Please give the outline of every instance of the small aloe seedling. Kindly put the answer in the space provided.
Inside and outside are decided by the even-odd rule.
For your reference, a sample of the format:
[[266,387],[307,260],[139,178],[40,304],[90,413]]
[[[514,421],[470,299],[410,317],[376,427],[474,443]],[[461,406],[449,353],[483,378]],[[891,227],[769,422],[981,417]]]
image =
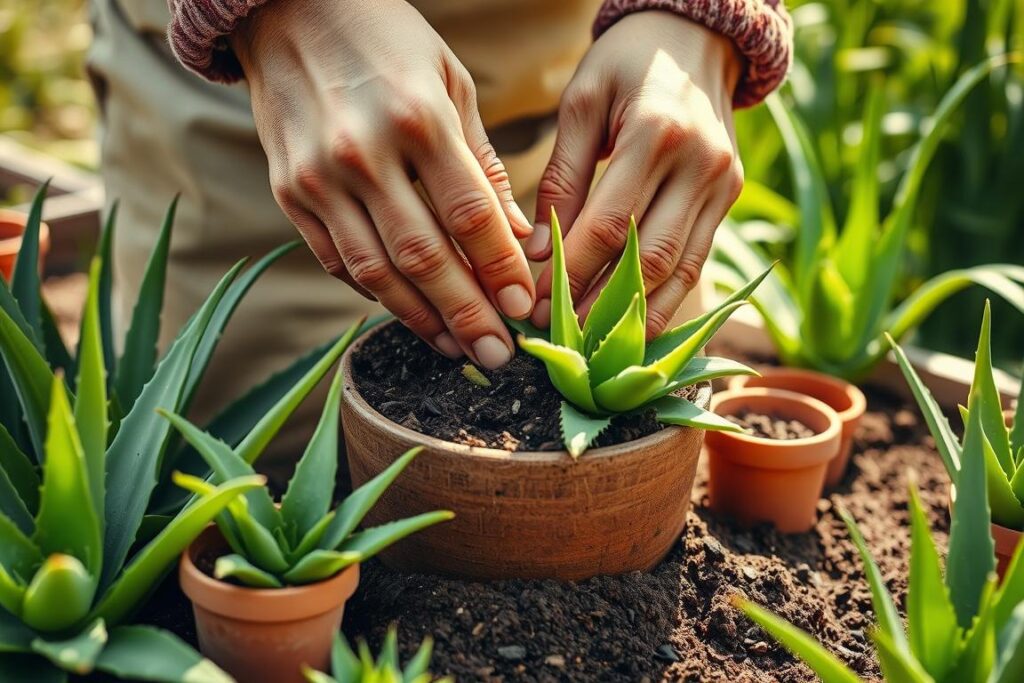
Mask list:
[[[422,449],[414,448],[403,455],[381,473],[356,490],[336,509],[330,510],[337,466],[340,398],[343,372],[339,369],[331,386],[321,419],[278,508],[265,486],[251,491],[229,503],[226,513],[218,516],[217,525],[233,552],[217,559],[214,571],[216,579],[230,578],[252,587],[269,588],[311,583],[326,579],[353,564],[364,561],[405,536],[434,524],[451,519],[455,515],[448,511],[435,511],[356,532],[357,526],[387,488]],[[207,495],[217,482],[254,475],[251,461],[223,442],[196,427],[180,416],[166,411],[161,411],[206,461],[213,472],[212,481],[176,472],[175,482],[196,494]]]
[[538,336],[519,336],[519,346],[545,364],[551,381],[566,400],[562,403],[561,422],[565,447],[574,458],[579,456],[608,425],[614,415],[653,408],[661,423],[727,431],[742,431],[737,425],[672,393],[683,387],[723,376],[743,374],[753,375],[757,372],[733,360],[696,356],[728,318],[767,275],[768,269],[712,310],[665,333],[646,344],[646,302],[635,221],[631,219],[624,253],[581,328],[571,298],[560,230],[556,214],[552,210],[553,274],[550,341]]
[[[984,457],[992,522],[1011,529],[1024,530],[1024,382],[1019,397],[1012,428],[1008,427],[1002,411],[1002,405],[993,370],[991,348],[991,305],[986,301],[977,348],[971,394],[975,399],[974,407],[969,410],[960,408],[965,424],[969,423],[971,411],[978,411],[986,442]],[[936,400],[921,379],[898,344],[890,336],[889,340],[901,369],[921,409],[951,479],[954,483],[958,481],[966,438],[963,444],[958,441]]]
[[[991,445],[984,429],[983,389],[976,385],[970,392],[968,418],[958,479],[958,499],[953,511],[945,573],[915,486],[910,488],[911,546],[906,631],[878,566],[872,558],[854,520],[846,513],[842,515],[863,560],[878,623],[871,633],[884,679],[896,683],[1008,683],[1024,680],[1024,546],[1018,547],[1000,587],[995,574],[994,544],[990,533],[988,496],[986,490],[986,461],[991,460]],[[855,683],[861,679],[804,631],[751,603],[739,601],[747,615],[804,661],[826,683]]]
[[397,630],[393,625],[387,633],[380,653],[375,661],[364,639],[358,642],[358,653],[353,650],[341,633],[335,635],[331,656],[332,676],[307,667],[303,672],[309,683],[450,683],[454,680],[448,677],[436,679],[427,671],[432,654],[433,642],[429,635],[425,638],[416,653],[403,669],[399,661],[397,642]]

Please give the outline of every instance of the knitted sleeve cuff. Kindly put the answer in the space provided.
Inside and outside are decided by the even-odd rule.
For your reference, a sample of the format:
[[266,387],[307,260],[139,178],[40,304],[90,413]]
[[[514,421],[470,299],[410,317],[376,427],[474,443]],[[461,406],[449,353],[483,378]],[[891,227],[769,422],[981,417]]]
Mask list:
[[760,102],[784,81],[792,60],[792,22],[781,0],[605,0],[592,29],[595,39],[620,19],[630,13],[647,10],[661,10],[673,12],[700,24],[731,39],[746,60],[746,67],[734,95],[734,104],[737,108],[751,106]]
[[227,43],[226,37],[232,33],[240,21],[268,0],[167,0],[172,19],[168,29],[168,37],[173,53],[185,67],[209,80],[224,83],[230,83],[240,80],[243,76],[241,65]]

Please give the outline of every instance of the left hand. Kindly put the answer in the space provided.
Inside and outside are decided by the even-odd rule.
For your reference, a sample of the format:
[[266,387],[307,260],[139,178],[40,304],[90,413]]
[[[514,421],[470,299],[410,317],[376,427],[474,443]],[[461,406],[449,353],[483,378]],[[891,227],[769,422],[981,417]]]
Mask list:
[[[737,153],[733,121],[732,96],[742,69],[742,59],[730,40],[680,16],[662,11],[645,11],[623,17],[594,43],[562,96],[555,149],[539,185],[535,231],[525,246],[528,257],[538,261],[550,256],[550,209],[555,208],[565,236],[567,270],[572,296],[582,317],[587,313],[625,245],[629,217],[635,215],[639,228],[641,257],[648,301],[647,332],[649,339],[664,330],[687,294],[696,286],[716,230],[742,189],[742,168]],[[547,327],[550,317],[551,265],[539,277],[533,323]],[[598,161],[608,156],[608,167],[587,198]]]

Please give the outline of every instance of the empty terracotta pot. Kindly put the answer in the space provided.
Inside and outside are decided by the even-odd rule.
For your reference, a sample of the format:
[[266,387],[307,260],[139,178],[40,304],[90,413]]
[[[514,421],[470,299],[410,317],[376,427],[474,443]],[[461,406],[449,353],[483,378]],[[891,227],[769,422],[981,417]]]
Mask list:
[[302,683],[305,679],[300,670],[304,664],[320,670],[329,670],[332,638],[340,627],[345,604],[355,591],[359,578],[359,565],[354,565],[325,581],[307,585],[277,589],[255,589],[222,582],[201,571],[195,564],[202,558],[208,562],[230,550],[216,527],[209,527],[193,542],[180,559],[179,578],[182,589],[192,602],[200,649],[203,654],[242,683]]
[[779,389],[807,395],[824,403],[838,413],[841,424],[841,441],[838,455],[828,464],[825,485],[830,488],[839,484],[845,475],[852,449],[852,442],[866,410],[866,399],[862,391],[855,385],[827,374],[805,369],[778,367],[760,369],[761,377],[739,376],[730,379],[729,388],[758,387]]
[[[426,448],[391,486],[365,518],[368,526],[436,509],[451,509],[456,515],[451,522],[424,530],[385,550],[381,555],[387,565],[405,571],[437,573],[474,579],[545,578],[577,580],[593,576],[648,570],[659,563],[680,538],[685,522],[704,431],[673,426],[630,443],[588,450],[576,462],[565,452],[510,452],[451,443],[407,429],[383,417],[363,399],[352,375],[352,359],[373,332],[358,340],[343,356],[344,387],[342,413],[347,454],[353,486],[358,486],[383,470],[408,448],[419,444]],[[707,408],[711,394],[710,384],[701,385],[695,403]]]
[[817,502],[821,494],[828,464],[837,454],[841,439],[841,426],[837,413],[820,401],[801,394],[774,389],[745,388],[714,395],[711,409],[720,415],[765,414],[788,420],[798,420],[814,432],[814,436],[789,440],[775,440],[741,433],[708,432],[706,439],[710,468],[709,495],[711,508],[717,512],[732,517],[745,526],[768,521],[785,534],[809,531],[815,523]]
[[[27,219],[27,215],[16,211],[5,209],[0,209],[0,275],[9,282],[13,274],[14,267],[22,242],[22,237]],[[41,261],[49,251],[50,243],[50,234],[48,225],[44,222],[40,224],[39,248]]]

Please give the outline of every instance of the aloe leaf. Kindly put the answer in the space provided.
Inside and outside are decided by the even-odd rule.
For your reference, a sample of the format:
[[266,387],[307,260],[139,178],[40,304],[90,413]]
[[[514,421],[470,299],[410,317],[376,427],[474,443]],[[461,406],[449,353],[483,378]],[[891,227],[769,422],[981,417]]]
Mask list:
[[[102,229],[95,257],[101,261],[97,290],[98,319],[103,350],[103,365],[107,372],[108,389],[112,389],[113,380],[116,375],[115,341],[113,332],[112,313],[113,300],[112,296],[113,284],[113,244],[119,203],[114,199]],[[80,341],[85,336],[80,335]]]
[[591,389],[587,362],[581,354],[570,348],[553,344],[542,340],[519,336],[518,341],[520,347],[526,352],[544,362],[549,378],[561,395],[586,411],[598,412]]
[[856,353],[860,339],[854,329],[856,307],[857,303],[849,287],[842,277],[835,263],[829,258],[822,258],[816,264],[808,294],[808,308],[811,313],[804,318],[804,333],[806,341],[819,355],[833,362],[842,363]]
[[950,669],[958,654],[959,638],[957,619],[947,588],[943,582],[942,567],[916,487],[910,486],[911,554],[907,610],[908,632],[911,649],[915,657],[931,675],[941,680]]
[[330,508],[337,470],[340,397],[343,384],[343,373],[339,367],[330,388],[323,411],[313,436],[309,442],[303,456],[299,461],[281,503],[281,516],[287,528],[294,530],[294,538],[299,538],[315,526],[327,513]]
[[844,226],[835,248],[835,254],[843,256],[836,262],[842,278],[853,292],[858,292],[866,282],[870,269],[871,256],[879,226],[879,185],[878,172],[881,142],[881,124],[885,106],[884,89],[880,83],[874,83],[870,88],[863,118],[863,135],[857,161],[850,204]]
[[695,357],[735,311],[747,303],[739,301],[716,308],[712,315],[707,317],[704,323],[683,340],[676,348],[658,360],[647,366],[670,378],[674,377],[681,373],[688,363]]
[[322,549],[315,549],[301,559],[289,570],[282,575],[287,584],[298,585],[312,583],[324,580],[335,575],[343,569],[359,562],[363,558],[358,552],[346,552]]
[[1010,434],[1011,447],[1018,452],[1018,461],[1024,451],[1024,378],[1021,379],[1019,393],[1017,399],[1017,405],[1014,415],[1012,428]]
[[988,678],[988,683],[1013,683],[1024,679],[1024,603],[1017,605],[1005,626],[999,630],[996,666]]
[[243,264],[239,262],[223,277],[193,320],[173,343],[128,413],[121,422],[117,433],[107,451],[104,564],[100,587],[108,587],[122,567],[147,507],[160,470],[160,463],[170,435],[171,424],[156,412],[159,408],[172,411],[177,409],[194,351],[217,304]]
[[619,320],[597,345],[588,361],[590,384],[595,386],[612,377],[628,367],[642,364],[645,351],[645,316],[642,294],[636,294]]
[[337,679],[333,678],[333,677],[304,665],[302,669],[302,673],[307,683],[338,683]]
[[12,519],[0,513],[0,566],[23,581],[27,581],[43,561],[43,555],[37,545],[33,543],[28,535],[16,525]]
[[39,245],[42,210],[50,183],[48,179],[39,187],[34,196],[22,236],[22,242],[19,249],[11,279],[10,290],[24,315],[26,320],[37,337],[42,338],[41,318],[42,312],[41,284],[39,271],[40,261],[40,249]]
[[108,635],[103,620],[95,620],[93,623],[72,637],[55,641],[36,637],[31,644],[32,650],[62,669],[80,675],[85,675],[92,672],[97,658],[108,641]]
[[118,364],[115,379],[116,392],[124,408],[130,411],[143,388],[153,375],[156,362],[160,325],[160,317],[163,306],[171,233],[179,197],[177,195],[168,208],[156,243],[150,256],[145,270],[124,342],[124,352]]
[[561,405],[560,416],[560,423],[563,440],[567,450],[573,459],[578,459],[598,436],[609,426],[611,421],[611,417],[595,417],[582,413],[574,408],[570,403],[563,401]]
[[24,597],[27,588],[24,582],[13,576],[0,564],[0,608],[0,613],[7,611],[20,617],[22,612]]
[[995,569],[994,546],[989,527],[991,517],[986,489],[985,456],[991,447],[983,430],[978,403],[980,396],[978,388],[972,387],[968,406],[970,413],[964,438],[961,468],[957,483],[957,501],[952,514],[946,580],[961,628],[968,629],[978,612],[981,596],[990,573]]
[[178,638],[168,632],[145,626],[122,626],[111,631],[109,642],[96,661],[96,669],[126,680],[145,681],[154,681],[162,683],[232,683],[233,679]]
[[50,367],[63,371],[65,375],[70,377],[74,376],[75,363],[62,338],[52,311],[44,299],[41,304],[41,328],[39,333],[43,341],[44,354]]
[[1007,477],[1013,476],[1015,469],[999,391],[994,382],[991,353],[991,310],[989,302],[986,302],[975,360],[975,372],[972,384],[972,393],[976,392],[977,400],[975,405],[969,407],[970,411],[978,410],[982,429]]
[[781,618],[752,603],[740,600],[739,605],[745,614],[787,649],[800,659],[826,683],[860,683],[859,677],[834,655],[817,642],[807,633]]
[[79,559],[71,555],[56,553],[48,556],[32,578],[25,592],[22,605],[21,618],[29,627],[41,632],[57,632],[73,627],[84,619],[89,610],[95,595],[96,581]]
[[0,425],[0,469],[6,476],[20,499],[26,507],[28,511],[34,514],[38,507],[40,480],[32,463],[28,456],[20,450],[16,442],[3,425]]
[[50,400],[50,390],[54,376],[47,363],[30,338],[26,336],[17,323],[4,308],[0,308],[0,352],[4,359],[10,379],[18,396],[34,450],[40,459],[44,450],[46,417],[48,412]]
[[74,424],[63,383],[59,377],[55,377],[51,393],[52,399],[46,445],[46,458],[43,468],[43,483],[33,539],[45,556],[54,553],[66,553],[80,560],[91,576],[98,578],[103,561],[101,522],[91,499],[88,468]]
[[739,362],[724,358],[716,357],[699,356],[692,359],[654,398],[660,398],[688,386],[728,376],[759,376],[757,371]]
[[[13,614],[0,608],[0,653],[4,654],[0,661],[8,660],[11,654],[31,652],[31,642],[37,636]],[[7,680],[1,676],[0,680]]]
[[19,493],[3,469],[0,469],[0,514],[8,519],[23,533],[31,535],[34,531],[34,523],[33,516],[26,506]]
[[669,376],[652,366],[633,366],[624,370],[614,377],[604,382],[593,389],[594,400],[601,410],[616,413],[621,413],[638,408],[660,392],[669,383]]
[[358,561],[362,562],[374,556],[382,550],[411,534],[433,525],[453,519],[455,513],[445,510],[438,510],[391,522],[363,530],[348,537],[337,549],[341,553],[345,554],[352,553],[359,557]]
[[331,656],[332,673],[341,681],[357,680],[361,667],[359,660],[349,645],[343,634],[339,632],[335,634],[332,645]]
[[724,431],[740,433],[744,431],[739,425],[715,413],[705,410],[691,402],[677,396],[664,396],[651,403],[650,407],[655,410],[658,421],[662,423],[717,431]]
[[94,258],[90,267],[88,292],[84,309],[78,355],[78,378],[76,384],[77,393],[74,406],[74,419],[80,440],[86,467],[91,499],[98,519],[102,519],[104,513],[105,485],[105,457],[108,433],[106,375],[104,366],[102,340],[99,317],[99,283],[101,263]]
[[131,613],[156,585],[157,581],[191,541],[237,496],[251,490],[264,486],[266,481],[261,475],[234,479],[218,486],[216,492],[202,497],[172,520],[153,540],[139,551],[125,567],[104,595],[92,616],[104,618],[108,624],[118,624]]
[[961,447],[941,408],[910,362],[903,350],[891,336],[887,337],[901,371],[907,382],[925,419],[950,478],[955,483],[959,473],[961,458]]
[[328,353],[323,356],[256,424],[235,450],[241,458],[252,465],[266,446],[276,434],[285,421],[312,390],[356,337],[364,319],[361,318],[338,340]]
[[423,447],[415,447],[403,454],[380,473],[356,489],[336,508],[334,520],[327,528],[318,545],[320,549],[334,550],[347,539],[358,526],[368,512],[404,469],[423,451]]
[[551,266],[552,278],[550,324],[551,344],[570,349],[580,354],[584,354],[584,345],[583,334],[573,305],[566,267],[562,234],[557,216],[552,206],[551,217],[552,251]]
[[433,645],[433,639],[428,635],[424,639],[414,655],[408,662],[405,667],[404,671],[407,681],[416,681],[419,676],[429,676],[428,669],[432,655]]
[[598,295],[588,315],[583,327],[584,355],[590,358],[599,346],[612,332],[626,316],[633,315],[633,306],[636,305],[641,325],[640,343],[641,347],[641,358],[618,368],[621,369],[627,365],[639,364],[642,359],[642,348],[644,339],[643,324],[646,319],[646,297],[640,257],[638,234],[635,218],[630,216],[627,239],[623,252],[608,281]]
[[336,511],[331,511],[326,514],[303,535],[295,546],[287,555],[289,562],[293,564],[299,559],[313,550],[317,548],[324,535],[336,516]]
[[993,450],[989,447],[984,450],[985,473],[992,521],[1012,529],[1024,529],[1024,504],[1021,500],[1024,496],[1024,472],[1018,470],[1012,479],[1008,480]]
[[288,570],[289,564],[282,549],[271,531],[257,522],[247,511],[237,516],[232,510],[232,517],[237,524],[238,536],[246,550],[245,556],[257,566],[271,573],[280,573]]
[[386,669],[399,670],[400,664],[398,657],[397,636],[397,630],[393,624],[388,629],[378,654],[377,663],[378,669],[382,670]]
[[[246,550],[241,540],[238,525],[234,519],[248,514],[248,507],[244,497],[240,496],[230,501],[225,509],[215,517],[215,523],[228,544],[236,553],[245,555]],[[171,476],[173,483],[199,496],[203,496],[215,493],[217,487],[206,480],[195,476],[175,471]],[[173,516],[165,516],[166,522],[146,537],[146,541],[142,541],[142,531],[145,526],[145,520],[155,516],[147,515],[138,535],[137,543],[147,543],[173,520]]]
[[879,567],[871,555],[855,521],[845,509],[841,509],[840,514],[861,557],[872,595],[872,603],[876,614],[880,632],[885,634],[893,644],[897,651],[904,653],[910,653],[909,644],[905,635],[900,617],[890,594],[887,589]]
[[70,677],[68,673],[41,660],[37,655],[19,654],[12,654],[0,658],[0,679],[8,683],[67,683]]
[[271,573],[257,567],[240,554],[231,554],[217,558],[214,571],[214,576],[219,579],[232,578],[248,586],[258,588],[280,588],[283,584]]
[[550,341],[550,331],[548,330],[539,328],[532,324],[528,319],[518,320],[503,316],[503,319],[507,326],[518,334],[531,338],[541,339],[545,341]]
[[935,681],[910,652],[900,647],[888,632],[878,630],[871,633],[871,638],[875,645],[884,679],[888,681],[898,681],[904,683],[931,683]]

